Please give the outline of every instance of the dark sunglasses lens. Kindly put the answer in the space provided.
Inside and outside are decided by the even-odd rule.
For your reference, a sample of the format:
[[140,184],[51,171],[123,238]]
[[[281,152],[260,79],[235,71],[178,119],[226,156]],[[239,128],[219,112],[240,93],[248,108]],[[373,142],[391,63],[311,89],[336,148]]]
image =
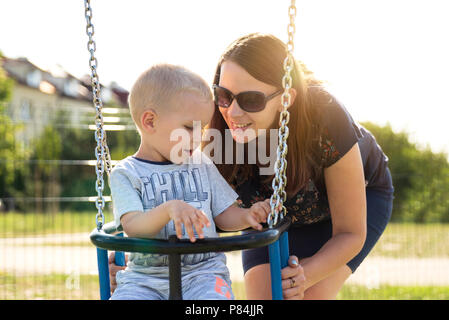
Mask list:
[[229,107],[231,103],[231,99],[232,99],[230,95],[227,91],[222,88],[218,87],[215,87],[214,90],[214,96],[215,104],[221,107]]
[[248,112],[257,112],[263,110],[265,106],[265,97],[262,93],[254,92],[246,92],[241,94],[237,96],[237,101],[240,107],[244,110]]

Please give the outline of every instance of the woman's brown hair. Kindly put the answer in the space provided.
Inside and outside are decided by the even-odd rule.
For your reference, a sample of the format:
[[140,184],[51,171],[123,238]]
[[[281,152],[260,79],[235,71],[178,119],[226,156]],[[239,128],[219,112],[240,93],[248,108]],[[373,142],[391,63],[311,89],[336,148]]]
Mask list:
[[[308,87],[322,83],[315,79],[312,73],[299,61],[295,61],[295,66],[291,73],[293,81],[292,87],[297,91],[296,99],[288,109],[290,113],[290,119],[288,125],[289,129],[287,161],[287,186],[286,190],[289,197],[305,186],[309,179],[315,179],[320,175],[319,164],[319,155],[316,147],[320,129],[316,122],[317,113],[312,106]],[[224,61],[231,61],[236,63],[244,69],[253,77],[258,80],[281,89],[284,72],[283,65],[286,55],[286,45],[279,39],[271,35],[255,33],[240,38],[233,42],[225,51],[218,63],[214,79],[214,84],[218,84],[220,77],[221,66]],[[237,164],[235,160],[232,164],[225,164],[223,151],[223,162],[216,164],[219,171],[228,182],[235,187],[240,183],[259,174],[254,164],[246,164],[247,155],[245,157],[245,164]],[[213,117],[207,128],[216,129],[221,133],[222,142],[220,145],[224,146],[225,130],[229,129],[217,107]],[[266,176],[263,182],[266,183],[272,180],[273,176]],[[278,115],[275,128],[279,127],[279,115]],[[236,147],[233,140],[234,158]],[[204,147],[211,142],[202,142]]]

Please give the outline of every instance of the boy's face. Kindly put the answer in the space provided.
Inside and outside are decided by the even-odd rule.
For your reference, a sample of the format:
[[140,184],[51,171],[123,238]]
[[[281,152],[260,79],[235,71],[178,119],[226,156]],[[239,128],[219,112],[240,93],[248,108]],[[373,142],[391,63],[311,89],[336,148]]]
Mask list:
[[[212,100],[207,100],[197,93],[193,92],[183,92],[174,101],[177,105],[170,106],[170,110],[159,115],[154,122],[154,130],[152,134],[148,136],[152,148],[160,157],[159,161],[164,161],[169,160],[175,163],[181,163],[191,156],[194,149],[199,145],[201,138],[201,133],[200,129],[204,128],[210,121],[214,112],[214,105]],[[196,128],[194,132],[194,120]]]

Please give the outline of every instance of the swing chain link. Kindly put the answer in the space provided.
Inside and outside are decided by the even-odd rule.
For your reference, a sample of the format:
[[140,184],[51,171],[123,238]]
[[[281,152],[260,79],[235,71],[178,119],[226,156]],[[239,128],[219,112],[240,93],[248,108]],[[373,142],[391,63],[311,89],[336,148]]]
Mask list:
[[268,228],[273,228],[276,224],[284,218],[287,213],[284,203],[288,197],[285,189],[287,182],[286,172],[287,164],[286,155],[288,151],[287,139],[289,134],[289,129],[287,125],[291,116],[288,109],[291,103],[291,96],[289,91],[292,86],[292,78],[290,74],[294,67],[294,58],[293,54],[294,48],[294,36],[296,29],[295,25],[296,11],[295,0],[292,0],[288,11],[290,21],[287,29],[288,33],[287,51],[283,66],[285,73],[282,80],[282,85],[284,90],[281,99],[283,110],[280,114],[278,135],[279,133],[277,152],[277,159],[274,166],[275,172],[275,176],[272,182],[273,193],[270,199],[271,212],[267,219]]
[[97,144],[95,150],[96,161],[97,160],[95,169],[97,178],[96,183],[97,198],[95,202],[98,212],[96,216],[96,221],[97,229],[100,230],[104,223],[104,217],[103,210],[105,206],[105,200],[103,196],[104,186],[104,182],[103,175],[106,169],[108,177],[112,169],[110,153],[106,140],[106,132],[103,128],[104,122],[102,112],[103,104],[101,96],[101,86],[97,72],[98,61],[95,56],[96,44],[93,38],[94,32],[94,27],[92,23],[92,10],[90,4],[90,0],[84,0],[86,24],[86,33],[89,39],[87,44],[87,48],[90,54],[89,64],[91,72],[91,82],[93,98],[93,102],[96,112],[95,127],[96,125],[95,138]]

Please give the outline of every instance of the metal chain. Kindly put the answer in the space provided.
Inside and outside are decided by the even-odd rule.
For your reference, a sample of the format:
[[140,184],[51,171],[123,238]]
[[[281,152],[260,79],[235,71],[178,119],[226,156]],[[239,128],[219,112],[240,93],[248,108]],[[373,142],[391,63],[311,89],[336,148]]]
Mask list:
[[93,102],[96,112],[96,117],[95,122],[96,128],[95,135],[95,139],[97,143],[95,150],[95,154],[97,162],[95,170],[97,178],[96,183],[97,198],[95,202],[98,212],[96,216],[96,221],[97,229],[100,230],[104,223],[104,217],[103,210],[105,206],[105,200],[103,196],[104,186],[104,181],[103,176],[105,169],[108,177],[112,169],[111,159],[106,140],[106,132],[103,128],[103,124],[104,124],[102,112],[103,103],[101,97],[101,86],[97,72],[97,68],[98,62],[95,56],[96,44],[93,39],[94,31],[94,27],[92,23],[92,10],[90,4],[90,0],[84,0],[86,24],[86,33],[89,39],[87,44],[87,48],[90,54],[89,64],[91,71],[91,82],[93,97]]
[[277,224],[278,220],[282,220],[287,211],[283,203],[286,201],[287,195],[285,189],[287,182],[286,172],[287,164],[286,155],[288,151],[287,140],[289,133],[288,124],[290,117],[288,109],[291,103],[291,96],[289,90],[292,86],[292,78],[290,74],[294,67],[294,58],[293,54],[294,48],[294,35],[296,30],[295,23],[296,11],[295,0],[291,0],[291,4],[288,11],[290,21],[287,29],[288,33],[288,37],[286,57],[283,64],[285,74],[282,80],[282,85],[284,89],[281,100],[283,107],[283,111],[280,113],[279,128],[278,132],[279,136],[277,152],[277,159],[274,166],[275,174],[272,183],[273,193],[270,199],[271,212],[267,220],[269,228],[273,228]]

